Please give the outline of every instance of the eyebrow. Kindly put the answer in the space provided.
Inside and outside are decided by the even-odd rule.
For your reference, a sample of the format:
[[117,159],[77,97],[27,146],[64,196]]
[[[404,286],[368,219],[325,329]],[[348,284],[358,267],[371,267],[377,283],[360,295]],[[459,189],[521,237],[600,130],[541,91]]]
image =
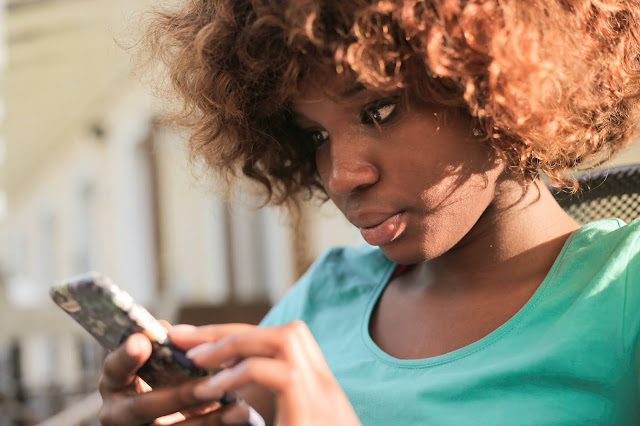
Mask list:
[[[354,86],[342,92],[338,93],[338,97],[346,99],[352,98],[359,93],[365,90],[365,86],[359,83]],[[291,112],[294,121],[304,120],[313,121],[308,117],[304,114],[294,110],[292,110]]]
[[365,87],[360,82],[353,87],[344,91],[339,93],[339,97],[342,98],[348,98],[352,97],[361,92],[365,90]]
[[306,120],[311,121],[307,116],[301,113],[294,110],[291,111],[291,112],[294,123],[300,120]]

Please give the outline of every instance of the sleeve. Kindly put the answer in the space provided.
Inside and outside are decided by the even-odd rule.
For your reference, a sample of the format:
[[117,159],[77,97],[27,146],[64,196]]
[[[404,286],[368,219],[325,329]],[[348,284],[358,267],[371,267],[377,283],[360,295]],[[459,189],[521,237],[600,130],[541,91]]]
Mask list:
[[299,280],[292,287],[279,302],[274,305],[273,307],[261,321],[259,326],[267,326],[283,324],[292,321],[296,319],[305,320],[305,314],[310,308],[310,302],[312,298],[313,284],[318,280],[318,276],[321,276],[327,262],[327,260],[335,249],[330,249],[319,257]]
[[271,308],[267,314],[261,321],[259,326],[267,326],[283,324],[291,321],[295,319],[301,319],[303,315],[305,300],[308,293],[307,289],[308,285],[306,284],[305,280],[301,279],[290,289],[282,299]]

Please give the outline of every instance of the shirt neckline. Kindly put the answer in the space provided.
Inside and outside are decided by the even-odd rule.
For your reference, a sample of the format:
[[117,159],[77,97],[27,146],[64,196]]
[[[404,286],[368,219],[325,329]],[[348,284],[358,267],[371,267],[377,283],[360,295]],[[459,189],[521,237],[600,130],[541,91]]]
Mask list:
[[402,359],[394,357],[382,350],[372,339],[369,330],[373,310],[397,265],[386,258],[389,264],[383,271],[376,287],[366,307],[361,326],[361,333],[366,347],[381,361],[390,365],[402,368],[422,368],[433,367],[453,362],[482,350],[504,337],[533,310],[545,293],[553,279],[558,268],[572,243],[575,238],[585,226],[585,224],[571,233],[544,279],[529,300],[510,319],[486,336],[466,346],[438,356],[418,359]]

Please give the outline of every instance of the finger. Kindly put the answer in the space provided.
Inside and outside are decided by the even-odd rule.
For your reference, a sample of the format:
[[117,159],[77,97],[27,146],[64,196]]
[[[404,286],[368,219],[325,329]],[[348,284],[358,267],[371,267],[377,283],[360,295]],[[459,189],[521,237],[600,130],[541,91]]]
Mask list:
[[290,355],[299,355],[303,354],[308,361],[309,362],[316,366],[324,365],[326,363],[324,357],[320,348],[306,323],[300,320],[293,320],[291,322],[278,326],[287,336],[287,341],[294,343],[289,349],[293,349]]
[[142,424],[151,423],[160,418],[179,412],[185,412],[196,414],[211,411],[211,404],[219,405],[216,401],[222,397],[223,393],[217,394],[210,392],[213,398],[202,398],[195,395],[195,387],[199,381],[190,381],[174,387],[167,387],[158,389],[151,392],[136,394],[112,399],[109,404],[105,404],[101,418],[107,424]]
[[165,320],[158,320],[164,328],[168,331],[172,329],[172,327],[171,323]]
[[230,335],[246,332],[255,328],[257,326],[246,324],[232,323],[230,324],[219,324],[196,327],[191,325],[183,324],[173,326],[169,331],[169,337],[174,344],[183,349],[187,350],[197,345],[208,342],[214,342]]
[[184,415],[185,418],[188,418],[202,416],[208,413],[221,408],[222,404],[216,399],[216,401],[212,403],[206,403],[202,405],[191,408],[185,409],[181,409],[180,413]]
[[232,391],[251,382],[271,389],[277,392],[283,392],[290,390],[291,382],[295,379],[293,371],[289,365],[285,361],[272,358],[253,357],[244,360],[234,367],[229,369],[224,370],[209,378],[202,380],[194,389],[195,396],[203,400],[219,395],[225,392]]
[[148,338],[142,334],[138,333],[129,337],[123,345],[107,355],[105,359],[103,371],[100,381],[100,390],[104,397],[104,392],[111,392],[115,390],[119,390],[133,384],[136,378],[136,372],[147,360],[152,352],[151,344]]
[[300,320],[295,320],[284,325],[284,327],[288,327],[291,333],[296,335],[300,341],[300,348],[305,355],[306,355],[309,362],[318,367],[326,364],[322,351],[315,338],[309,329],[306,323]]
[[[187,419],[186,421],[176,424],[176,426],[226,426],[231,425],[254,426],[265,426],[265,421],[256,410],[244,403],[238,403],[224,408],[200,417]],[[234,411],[230,418],[225,417],[225,414],[232,410]],[[238,409],[241,410],[236,412],[234,407],[241,404],[244,404]],[[239,415],[236,420],[235,415]]]
[[224,408],[221,413],[221,419],[224,424],[233,425],[246,425],[249,421],[249,407],[246,403],[238,402]]
[[156,419],[152,424],[155,426],[173,425],[178,423],[181,421],[185,420],[187,417],[181,413],[175,413],[170,415],[161,417]]
[[182,422],[175,424],[175,426],[227,426],[223,422],[221,418],[222,414],[220,410],[217,410],[201,416],[189,418]]
[[265,424],[264,420],[256,410],[252,407],[251,407],[243,401],[239,401],[238,403],[232,404],[221,409],[221,420],[226,425],[240,425],[245,426],[249,425],[254,426],[264,426]]
[[282,358],[291,360],[304,358],[310,361],[316,361],[324,364],[324,360],[317,344],[304,324],[300,322],[293,322],[285,325],[269,327],[256,327],[247,332],[231,335],[218,341],[201,344],[189,350],[186,355],[203,368],[229,367],[241,359],[253,356]]

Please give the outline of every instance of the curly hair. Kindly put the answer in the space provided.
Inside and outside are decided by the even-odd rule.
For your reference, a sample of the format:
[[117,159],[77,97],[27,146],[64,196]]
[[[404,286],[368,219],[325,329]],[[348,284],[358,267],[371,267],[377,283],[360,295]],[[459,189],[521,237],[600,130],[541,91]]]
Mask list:
[[264,185],[271,203],[281,203],[300,193],[312,194],[323,189],[316,170],[313,150],[299,142],[300,134],[291,121],[290,99],[307,83],[333,81],[338,76],[377,91],[410,90],[420,100],[466,110],[475,122],[474,135],[478,141],[491,145],[508,163],[510,171],[524,177],[543,171],[556,186],[576,187],[564,171],[605,159],[624,147],[636,134],[640,120],[640,0],[606,0],[440,0],[350,1],[312,0],[186,0],[177,10],[155,10],[146,32],[144,47],[150,61],[164,61],[172,86],[183,101],[176,119],[189,129],[192,158],[203,158],[210,169],[228,178],[242,174]]

